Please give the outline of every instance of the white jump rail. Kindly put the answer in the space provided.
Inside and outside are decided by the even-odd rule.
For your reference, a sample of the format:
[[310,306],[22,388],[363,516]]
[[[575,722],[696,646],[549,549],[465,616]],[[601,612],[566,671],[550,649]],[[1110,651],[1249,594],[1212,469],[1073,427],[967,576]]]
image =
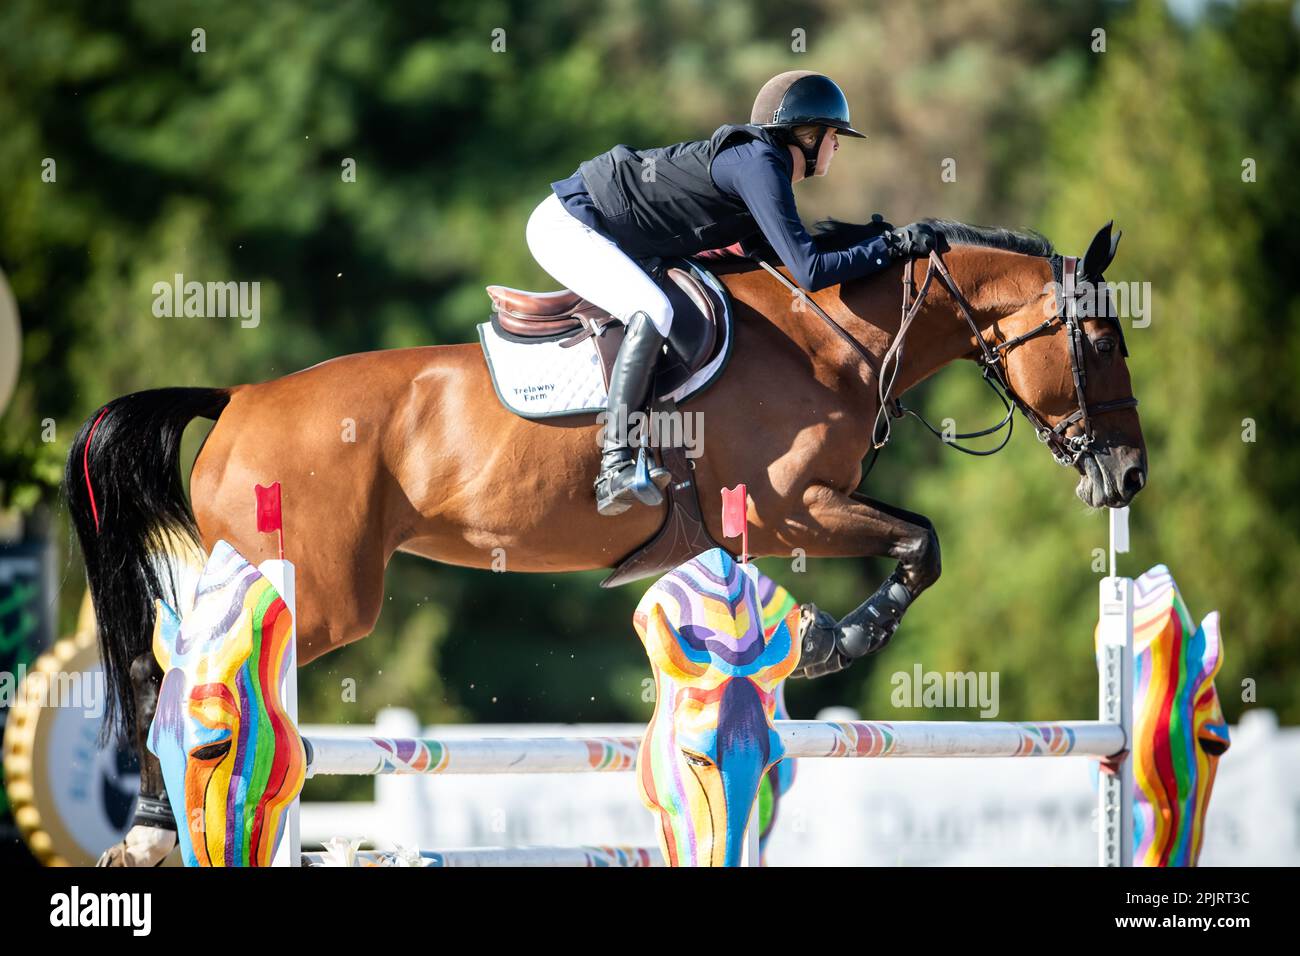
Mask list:
[[[1133,581],[1115,574],[1115,553],[1127,551],[1127,509],[1117,509],[1110,516],[1110,574],[1099,585],[1099,671],[1098,720],[1043,722],[927,721],[776,721],[787,758],[914,758],[1085,757],[1107,761],[1099,783],[1099,866],[1132,866],[1133,847],[1133,796],[1132,762],[1126,758],[1133,725]],[[501,774],[629,772],[634,769],[638,737],[466,738],[386,738],[311,733],[304,737],[308,758],[307,775]],[[454,866],[591,866],[587,848],[534,847],[422,851],[423,858]],[[286,833],[275,858],[275,866],[301,865],[300,800],[289,811]],[[293,569],[287,562],[269,561],[261,565],[292,609]],[[292,718],[297,721],[296,660],[290,666],[283,693]],[[751,817],[745,855],[748,865],[757,865],[756,827]],[[308,854],[307,862],[320,863],[321,854]]]
[[[505,867],[563,867],[570,868],[599,866],[620,867],[656,867],[664,865],[659,847],[491,847],[483,848],[437,851],[418,851],[419,865],[439,867],[476,868]],[[391,858],[393,854],[362,850],[356,854],[361,862],[375,864]],[[308,852],[303,855],[304,860],[311,866],[330,866],[329,854],[321,852]]]
[[[1126,738],[1121,725],[1094,721],[1041,723],[1027,722],[897,721],[824,722],[787,720],[774,722],[788,758],[869,758],[1110,757],[1124,751]],[[349,736],[307,736],[308,775],[528,774],[632,772],[639,739],[590,737],[441,739],[407,738],[399,740]],[[416,757],[417,762],[400,759],[393,750],[396,743]],[[617,759],[593,762],[593,753],[616,751]],[[846,740],[861,742],[861,747],[846,746]]]

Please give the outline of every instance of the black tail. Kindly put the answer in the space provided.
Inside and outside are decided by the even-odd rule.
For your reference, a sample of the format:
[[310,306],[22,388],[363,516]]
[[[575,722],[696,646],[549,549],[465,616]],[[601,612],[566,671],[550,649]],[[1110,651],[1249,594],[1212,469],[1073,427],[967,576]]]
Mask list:
[[183,430],[194,417],[217,418],[229,401],[229,389],[169,388],[138,392],[113,400],[88,419],[75,436],[65,469],[64,489],[73,523],[80,542],[97,622],[107,693],[103,736],[134,741],[135,704],[130,679],[131,661],[151,647],[155,599],[161,598],[177,608],[176,585],[166,564],[150,556],[175,548],[174,537],[200,545],[197,523],[185,495],[178,461]]

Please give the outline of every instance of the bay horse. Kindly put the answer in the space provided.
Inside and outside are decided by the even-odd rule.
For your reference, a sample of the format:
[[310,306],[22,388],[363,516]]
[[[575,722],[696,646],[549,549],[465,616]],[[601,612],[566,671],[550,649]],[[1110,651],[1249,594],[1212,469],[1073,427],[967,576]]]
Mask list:
[[[286,555],[297,566],[298,660],[303,665],[372,631],[382,606],[384,567],[396,551],[457,565],[528,572],[563,572],[608,568],[656,532],[659,509],[637,508],[613,519],[597,515],[590,486],[601,451],[593,415],[528,421],[507,411],[496,398],[479,345],[462,344],[352,354],[264,383],[208,388],[163,388],[117,397],[88,418],[72,444],[64,482],[70,513],[83,550],[109,692],[105,728],[133,735],[142,760],[141,826],[162,823],[166,804],[156,760],[143,747],[160,673],[150,649],[155,597],[179,607],[160,554],[186,541],[207,551],[223,538],[254,564],[275,556],[273,537],[256,531],[251,488],[278,480],[283,488]],[[1079,473],[1077,495],[1091,507],[1124,507],[1146,482],[1146,455],[1119,324],[1105,308],[1082,318],[1053,278],[1100,284],[1118,241],[1106,224],[1077,268],[1040,236],[931,219],[943,242],[918,285],[914,261],[807,296],[747,260],[709,263],[730,294],[735,319],[733,357],[719,382],[682,406],[708,426],[694,475],[702,502],[717,502],[724,484],[748,484],[751,555],[897,558],[898,566],[878,592],[840,621],[808,605],[801,620],[802,677],[828,672],[885,645],[904,609],[940,575],[940,543],[929,519],[859,493],[863,462],[875,441],[878,410],[957,358],[976,359],[1030,421],[1058,460]],[[191,503],[184,496],[179,456],[182,431],[196,416],[216,420],[191,472]],[[838,223],[818,238],[827,247],[856,242],[865,226]],[[721,541],[719,509],[705,507],[707,530]],[[895,360],[885,389],[880,363]]]

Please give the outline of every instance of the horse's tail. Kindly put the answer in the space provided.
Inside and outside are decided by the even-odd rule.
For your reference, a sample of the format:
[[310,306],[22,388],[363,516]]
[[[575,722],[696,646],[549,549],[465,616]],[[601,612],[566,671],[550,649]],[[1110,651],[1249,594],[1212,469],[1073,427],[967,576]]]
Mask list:
[[197,523],[185,495],[179,460],[182,433],[195,416],[216,420],[228,403],[232,389],[163,388],[118,397],[90,416],[75,436],[65,469],[64,489],[72,521],[80,542],[96,618],[107,693],[102,739],[108,740],[115,733],[134,742],[135,702],[130,679],[131,662],[151,647],[156,598],[179,608],[175,571],[167,556],[188,545],[202,551]]

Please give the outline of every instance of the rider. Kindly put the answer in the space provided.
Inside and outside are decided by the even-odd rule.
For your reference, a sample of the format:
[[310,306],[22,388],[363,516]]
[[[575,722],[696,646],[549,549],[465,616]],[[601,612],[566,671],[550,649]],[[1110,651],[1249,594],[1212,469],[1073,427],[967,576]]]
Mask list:
[[895,259],[928,255],[935,241],[933,230],[920,223],[889,232],[843,250],[821,251],[800,222],[791,185],[828,172],[840,135],[866,138],[852,127],[845,94],[830,78],[812,71],[789,71],[769,79],[756,96],[749,125],[723,125],[706,140],[638,151],[622,144],[583,163],[571,177],[552,184],[552,192],[532,213],[526,228],[527,243],[538,264],[557,281],[627,324],[611,376],[600,469],[595,485],[598,512],[616,516],[633,503],[634,458],[619,425],[647,402],[655,364],[672,323],[671,303],[641,263],[658,257],[691,255],[757,238],[760,232],[802,288],[810,292],[883,270]]

